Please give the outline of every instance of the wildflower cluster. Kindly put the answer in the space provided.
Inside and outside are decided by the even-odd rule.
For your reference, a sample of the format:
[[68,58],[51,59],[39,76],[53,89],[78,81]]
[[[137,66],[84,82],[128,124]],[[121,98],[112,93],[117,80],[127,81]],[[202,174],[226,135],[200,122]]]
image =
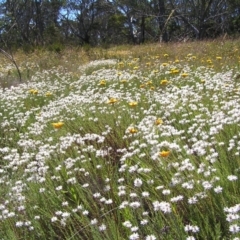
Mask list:
[[[0,231],[0,236],[9,239],[13,236],[18,239],[24,231],[24,237],[28,239],[49,239],[58,237],[62,239],[191,239],[210,239],[240,237],[239,204],[240,184],[239,180],[240,120],[240,84],[236,79],[236,72],[228,67],[219,73],[207,65],[196,66],[192,64],[196,59],[191,53],[183,60],[169,61],[170,55],[166,53],[161,56],[147,56],[144,63],[138,58],[131,58],[119,61],[115,60],[99,61],[93,62],[80,68],[81,76],[73,80],[70,75],[56,68],[41,72],[36,72],[31,81],[8,89],[0,89]],[[218,62],[224,61],[221,57],[215,56]]]

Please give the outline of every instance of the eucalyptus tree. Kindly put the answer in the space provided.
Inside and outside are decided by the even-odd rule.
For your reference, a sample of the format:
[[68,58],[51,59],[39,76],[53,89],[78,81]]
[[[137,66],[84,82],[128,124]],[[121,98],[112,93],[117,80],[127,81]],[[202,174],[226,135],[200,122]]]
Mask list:
[[[51,37],[47,32],[48,28],[52,26],[52,29],[59,27],[58,22],[59,12],[65,1],[63,0],[7,0],[1,2],[2,12],[2,21],[4,22],[1,34],[3,35],[14,36],[14,39],[16,39],[18,44],[29,44],[36,45],[48,43]],[[51,30],[51,34],[53,37],[53,30]]]
[[176,19],[178,19],[181,23],[182,31],[186,32],[185,33],[186,37],[199,39],[203,39],[209,37],[215,37],[225,32],[226,31],[227,23],[225,20],[229,13],[229,5],[227,0],[193,0],[189,1],[181,0],[169,0],[171,7],[175,10],[174,14]]
[[106,28],[106,20],[111,12],[111,2],[103,0],[67,0],[66,9],[64,16],[64,20],[68,25],[69,29],[73,35],[77,38],[80,44],[95,44],[99,42],[102,35],[102,30]]
[[115,7],[113,2],[111,1],[99,1],[97,6],[98,10],[98,13],[96,19],[98,23],[98,28],[96,32],[95,30],[95,38],[98,40],[97,43],[106,45],[111,44],[123,44],[127,42],[128,30],[127,26],[126,25],[126,17],[119,9]]
[[156,10],[157,4],[153,3],[156,1],[142,0],[113,0],[115,7],[124,15],[126,20],[125,25],[128,29],[128,39],[134,43],[143,43],[147,40],[155,41],[156,35],[159,33],[157,17],[160,15]]
[[230,32],[231,33],[235,34],[239,34],[240,32],[240,0],[227,0],[229,9],[228,20],[228,28]]

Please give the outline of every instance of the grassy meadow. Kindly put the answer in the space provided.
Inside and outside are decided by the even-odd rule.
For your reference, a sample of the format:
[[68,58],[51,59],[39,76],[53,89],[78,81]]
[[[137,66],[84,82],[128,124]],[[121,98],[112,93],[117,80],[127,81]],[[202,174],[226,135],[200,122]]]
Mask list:
[[20,51],[15,53],[14,57],[21,71],[23,80],[19,82],[17,72],[13,64],[3,56],[0,56],[0,232],[0,240],[40,239],[73,240],[136,240],[195,240],[240,240],[240,40],[218,41],[166,44],[151,44],[139,46],[120,46],[107,49],[97,48],[67,48],[60,53],[39,50],[26,54]]

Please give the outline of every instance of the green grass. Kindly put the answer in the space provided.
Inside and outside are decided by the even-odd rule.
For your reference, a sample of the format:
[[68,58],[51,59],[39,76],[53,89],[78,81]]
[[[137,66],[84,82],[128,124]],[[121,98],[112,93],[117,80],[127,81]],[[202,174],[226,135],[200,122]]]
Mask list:
[[[229,41],[223,42],[196,42],[184,44],[121,46],[108,49],[69,49],[59,55],[52,53],[40,51],[27,55],[21,52],[16,53],[15,57],[25,77],[23,83],[15,83],[14,67],[4,59],[1,63],[0,121],[0,239],[118,239],[238,239],[240,235],[240,213],[239,200],[240,192],[239,127],[240,122],[239,81],[239,41]],[[55,129],[53,123],[64,123]]]

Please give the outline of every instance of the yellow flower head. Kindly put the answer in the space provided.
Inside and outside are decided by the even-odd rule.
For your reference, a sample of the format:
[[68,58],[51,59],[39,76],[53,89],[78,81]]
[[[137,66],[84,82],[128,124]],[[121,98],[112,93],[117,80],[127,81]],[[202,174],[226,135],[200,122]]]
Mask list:
[[162,66],[168,66],[170,64],[166,63],[162,63]]
[[181,75],[182,77],[186,77],[190,74],[186,73],[182,73]]
[[165,57],[169,57],[169,55],[167,54],[162,55]]
[[146,81],[146,85],[151,85],[152,83],[152,81],[150,79],[147,83]]
[[170,151],[161,151],[160,153],[159,151],[159,156],[162,157],[168,157],[170,153]]
[[110,98],[107,103],[109,104],[113,104],[117,102],[118,100],[115,98]]
[[169,81],[165,79],[160,81],[160,85],[166,85],[170,82]]
[[129,132],[132,134],[139,132],[138,131],[136,128],[132,127],[130,129],[129,127]]
[[155,125],[159,125],[163,123],[163,120],[161,118],[157,118],[155,121]]
[[126,79],[122,79],[121,81],[120,79],[120,83],[126,83],[128,81]]
[[104,86],[106,85],[106,80],[101,80],[99,83],[99,85]]
[[52,123],[52,126],[56,129],[62,128],[61,127],[65,124],[62,122],[55,122],[57,123]]
[[217,60],[222,60],[222,57],[221,56],[217,56],[216,59]]
[[49,97],[50,96],[53,94],[50,92],[46,92],[45,96]]
[[171,69],[171,73],[174,74],[175,74],[179,73],[179,69]]
[[30,93],[36,95],[34,94],[38,94],[38,90],[36,89],[30,89],[29,91]]
[[138,103],[135,101],[131,102],[129,102],[129,106],[132,107],[136,107]]
[[201,79],[203,80],[199,81],[203,84],[206,82],[205,79]]

